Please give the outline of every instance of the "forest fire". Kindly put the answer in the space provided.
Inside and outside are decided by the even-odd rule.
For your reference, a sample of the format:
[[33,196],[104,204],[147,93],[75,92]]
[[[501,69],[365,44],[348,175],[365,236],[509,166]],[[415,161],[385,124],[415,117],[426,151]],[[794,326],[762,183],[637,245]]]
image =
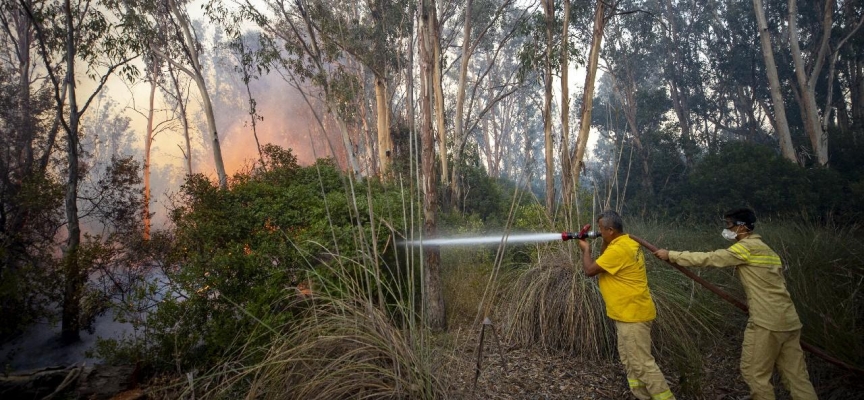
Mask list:
[[[864,351],[862,241],[860,226],[864,209],[864,102],[864,4],[861,0],[647,1],[331,1],[103,1],[17,0],[0,5],[0,319],[0,343],[7,376],[0,377],[0,398],[92,398],[83,362],[128,364],[155,377],[138,388],[153,398],[221,398],[275,396],[290,398],[616,398],[663,383],[619,374],[569,373],[577,359],[601,368],[621,362],[614,355],[649,350],[672,386],[637,397],[740,398],[774,390],[748,379],[740,338],[756,331],[822,355],[794,373],[808,377],[819,398],[860,398]],[[506,384],[480,382],[484,342],[456,333],[500,326],[502,364],[489,366]],[[718,250],[640,253],[636,235],[619,248],[611,244],[623,231],[591,217],[613,211],[628,223],[628,231],[671,248]],[[33,393],[6,392],[3,384],[32,368],[61,369]],[[716,225],[719,211],[744,207],[760,216],[759,245],[747,224]],[[743,285],[749,304],[724,295],[750,315],[718,303],[691,280],[718,294]],[[639,299],[641,313],[606,307]],[[703,270],[679,274],[661,261]],[[514,370],[544,375],[542,379],[506,376]],[[750,289],[765,282],[765,300]]]

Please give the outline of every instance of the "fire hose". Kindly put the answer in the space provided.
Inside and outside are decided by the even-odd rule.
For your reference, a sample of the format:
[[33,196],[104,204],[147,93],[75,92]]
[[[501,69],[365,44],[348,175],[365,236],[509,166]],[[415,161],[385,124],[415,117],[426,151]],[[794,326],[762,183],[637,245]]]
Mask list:
[[[744,303],[733,296],[727,293],[686,268],[667,260],[665,262],[675,268],[688,277],[735,306],[744,312],[748,314],[748,306]],[[800,339],[800,344],[803,349],[833,365],[856,373],[860,375],[864,375],[864,369],[859,368],[846,363],[828,354],[823,350],[812,345]],[[647,249],[652,253],[656,252],[658,248],[645,240],[629,234],[629,237]]]

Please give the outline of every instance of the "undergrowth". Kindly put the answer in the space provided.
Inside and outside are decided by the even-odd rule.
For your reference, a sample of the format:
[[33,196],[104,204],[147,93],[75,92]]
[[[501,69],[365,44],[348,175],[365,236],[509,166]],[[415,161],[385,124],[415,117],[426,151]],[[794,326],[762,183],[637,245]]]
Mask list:
[[[422,251],[400,241],[414,238],[421,225],[415,194],[372,182],[356,182],[343,178],[327,161],[301,169],[288,154],[276,152],[287,168],[236,179],[230,191],[222,191],[202,180],[190,180],[187,195],[191,199],[174,214],[179,226],[169,239],[175,246],[163,265],[174,293],[156,293],[148,286],[141,293],[156,310],[137,322],[141,334],[119,342],[103,342],[100,355],[137,362],[177,377],[162,387],[162,395],[173,398],[340,398],[427,399],[448,397],[453,359],[463,357],[465,336],[453,332],[478,331],[487,316],[499,327],[507,347],[530,347],[545,353],[615,363],[615,328],[607,316],[595,279],[584,276],[577,246],[568,242],[441,249],[445,304],[451,332],[432,333],[425,324]],[[788,265],[787,282],[805,326],[803,338],[858,366],[864,361],[861,288],[863,248],[858,228],[773,220],[757,229]],[[705,349],[743,328],[744,315],[663,262],[646,253],[649,286],[658,310],[652,337],[657,359],[679,377],[681,394],[698,397],[705,383]],[[720,226],[625,217],[625,230],[664,249],[706,251],[731,245],[719,237]],[[550,232],[555,224],[538,203],[524,203],[513,195],[509,214],[498,219],[467,215],[460,218],[450,215],[442,232],[465,234],[518,231]],[[733,269],[694,269],[695,273],[742,299],[744,295]]]

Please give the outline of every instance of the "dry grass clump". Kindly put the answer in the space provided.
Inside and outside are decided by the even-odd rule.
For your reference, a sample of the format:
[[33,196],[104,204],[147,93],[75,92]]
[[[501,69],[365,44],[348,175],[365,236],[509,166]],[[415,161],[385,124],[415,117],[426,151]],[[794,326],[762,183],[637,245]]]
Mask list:
[[560,352],[579,355],[591,359],[607,358],[613,353],[614,343],[612,327],[605,313],[604,305],[597,285],[580,272],[569,255],[562,251],[539,258],[537,264],[526,270],[507,290],[506,320],[504,335],[508,342],[521,346],[537,346],[545,351]]
[[416,337],[396,327],[386,313],[364,300],[350,301],[333,298],[316,298],[298,324],[292,324],[293,330],[274,342],[263,360],[244,368],[241,373],[232,376],[208,397],[231,397],[238,393],[243,393],[242,397],[249,399],[424,399],[444,397],[445,390],[431,370],[431,353],[423,349],[422,337]]
[[[521,346],[536,346],[548,352],[563,353],[595,360],[612,360],[616,353],[616,336],[613,322],[605,315],[605,306],[595,279],[586,277],[581,270],[581,261],[573,261],[579,254],[569,254],[562,250],[541,257],[538,263],[525,271],[509,289],[504,334],[508,342]],[[694,304],[691,300],[690,286],[685,283],[683,275],[669,269],[651,270],[653,262],[649,262],[649,285],[658,313],[653,325],[652,341],[655,347],[655,355],[670,379],[677,373],[683,394],[699,395],[703,377],[702,346],[716,339],[717,328],[714,322],[721,317],[704,304]]]

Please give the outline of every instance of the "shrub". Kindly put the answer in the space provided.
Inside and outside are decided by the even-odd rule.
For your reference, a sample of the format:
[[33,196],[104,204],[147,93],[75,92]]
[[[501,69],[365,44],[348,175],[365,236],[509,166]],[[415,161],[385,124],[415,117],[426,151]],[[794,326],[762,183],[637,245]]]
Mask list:
[[[138,321],[139,335],[125,339],[123,345],[105,344],[102,348],[114,353],[139,354],[144,362],[158,368],[174,367],[184,369],[199,365],[210,365],[236,349],[238,342],[257,349],[269,342],[271,334],[260,326],[288,326],[296,317],[297,310],[291,306],[298,286],[304,283],[309,272],[321,266],[342,263],[349,274],[363,267],[351,261],[343,261],[339,254],[356,254],[375,241],[379,249],[384,249],[390,233],[378,220],[370,220],[369,208],[390,211],[398,201],[397,195],[374,183],[360,183],[368,189],[368,196],[347,195],[340,173],[332,160],[320,160],[310,167],[299,167],[291,151],[268,145],[265,149],[267,170],[259,169],[234,175],[228,190],[223,190],[201,175],[190,176],[175,200],[171,218],[176,228],[169,234],[171,247],[160,259],[164,283],[153,282],[139,291],[138,301],[145,302],[157,292],[160,299],[145,321]],[[391,222],[395,227],[403,225],[398,217]]]
[[803,168],[783,158],[772,149],[763,146],[737,142],[725,144],[716,154],[709,155],[697,163],[677,197],[679,202],[669,210],[673,213],[682,213],[702,216],[719,215],[725,210],[739,206],[750,206],[763,216],[776,215],[799,215],[803,212],[813,217],[823,217],[833,214],[853,216],[860,212],[860,205],[850,200],[850,194],[855,191],[854,181],[848,181],[837,171],[824,168]]

